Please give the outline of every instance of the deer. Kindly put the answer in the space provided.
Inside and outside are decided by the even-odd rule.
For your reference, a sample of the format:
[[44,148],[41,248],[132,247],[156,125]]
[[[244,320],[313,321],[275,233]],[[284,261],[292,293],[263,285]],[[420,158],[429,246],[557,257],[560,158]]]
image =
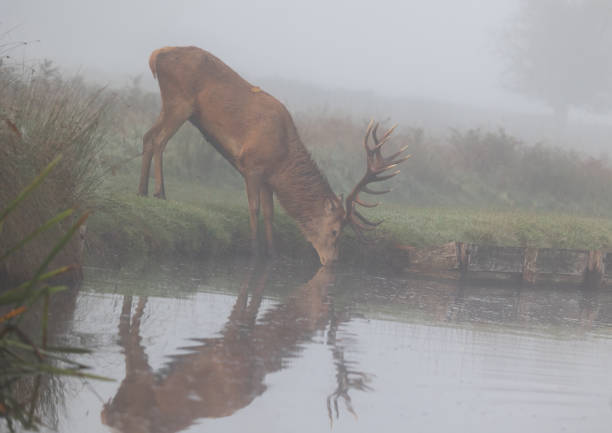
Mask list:
[[132,314],[132,297],[125,295],[118,327],[119,342],[125,358],[125,376],[113,397],[105,404],[101,413],[102,422],[117,431],[128,432],[167,432],[182,431],[199,419],[227,417],[248,406],[266,391],[265,379],[268,374],[287,368],[287,362],[318,332],[329,329],[330,339],[327,343],[333,353],[337,375],[337,388],[327,397],[328,415],[332,420],[332,403],[338,418],[338,401],[343,400],[349,412],[357,416],[351,404],[350,391],[370,391],[366,383],[371,375],[357,371],[344,359],[344,346],[335,338],[340,322],[350,320],[348,316],[335,313],[328,291],[336,279],[331,266],[322,266],[309,281],[294,289],[286,300],[258,317],[264,292],[272,269],[271,263],[248,270],[227,320],[217,336],[195,340],[198,344],[183,348],[187,353],[174,355],[160,371],[155,371],[150,365],[141,335],[142,318],[148,298],[141,296]]
[[[390,129],[379,139],[377,135],[378,123],[369,122],[364,140],[366,155],[366,173],[347,196],[345,202],[333,192],[326,178],[319,169],[301,140],[290,113],[282,103],[260,88],[251,84],[211,53],[197,47],[185,47],[165,47],[153,51],[149,60],[150,69],[160,88],[162,107],[159,117],[143,137],[142,163],[138,195],[147,196],[149,177],[152,161],[154,166],[155,197],[165,199],[162,156],[169,140],[187,120],[194,125],[204,137],[242,176],[245,182],[248,204],[251,248],[256,254],[258,250],[258,223],[260,208],[262,208],[267,250],[270,255],[276,254],[273,230],[274,194],[288,215],[294,219],[305,238],[315,249],[322,265],[332,264],[338,257],[338,239],[345,225],[351,225],[360,240],[366,240],[365,232],[375,229],[383,221],[370,221],[354,207],[358,205],[368,208],[379,204],[360,201],[359,193],[382,194],[390,191],[373,190],[368,187],[370,183],[383,181],[398,174],[399,170],[388,173],[411,155],[403,156],[406,145],[390,157],[383,157],[380,150],[395,128]],[[375,143],[371,147],[368,143],[370,135]]]

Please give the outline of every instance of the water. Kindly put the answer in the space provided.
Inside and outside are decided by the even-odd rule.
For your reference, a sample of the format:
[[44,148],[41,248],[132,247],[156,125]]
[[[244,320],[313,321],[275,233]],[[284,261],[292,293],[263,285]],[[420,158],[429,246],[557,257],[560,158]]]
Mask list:
[[421,279],[377,276],[353,269],[322,270],[304,269],[287,262],[257,268],[240,261],[189,266],[166,266],[126,271],[88,268],[72,314],[56,338],[61,342],[93,348],[96,354],[83,359],[99,374],[117,379],[112,383],[63,379],[56,415],[56,430],[63,432],[238,432],[310,432],[327,431],[344,432],[403,431],[432,432],[462,431],[479,432],[610,432],[612,425],[612,290],[586,291],[560,287],[534,288],[479,286]]

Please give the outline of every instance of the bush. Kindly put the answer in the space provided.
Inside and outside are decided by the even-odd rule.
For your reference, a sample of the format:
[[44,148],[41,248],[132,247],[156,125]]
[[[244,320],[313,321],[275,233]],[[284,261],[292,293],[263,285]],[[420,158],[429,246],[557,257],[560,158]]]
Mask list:
[[[55,155],[62,154],[63,159],[50,176],[6,222],[0,246],[5,248],[21,239],[65,207],[84,209],[91,202],[94,191],[102,179],[99,161],[106,129],[111,125],[104,123],[104,117],[110,106],[110,96],[102,89],[86,85],[80,77],[62,79],[50,62],[44,62],[27,74],[21,74],[8,67],[0,67],[0,186],[0,203],[6,203],[52,160]],[[29,270],[43,259],[45,247],[56,232],[40,237],[26,249],[11,256],[4,265],[4,274],[20,278],[27,278]],[[59,261],[71,263],[78,260],[78,242],[74,241],[62,251]],[[57,230],[64,230],[67,226],[58,226]]]

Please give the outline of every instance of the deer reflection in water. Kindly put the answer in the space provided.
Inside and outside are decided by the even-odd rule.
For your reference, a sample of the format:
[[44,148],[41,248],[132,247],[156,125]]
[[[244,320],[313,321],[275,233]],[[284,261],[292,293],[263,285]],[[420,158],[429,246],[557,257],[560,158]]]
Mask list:
[[266,389],[264,381],[266,375],[282,369],[286,360],[300,350],[300,345],[311,339],[316,331],[328,329],[327,342],[331,348],[336,370],[337,386],[327,399],[328,412],[331,422],[333,405],[338,417],[338,401],[343,399],[349,412],[355,415],[349,395],[350,389],[367,390],[368,375],[350,369],[344,355],[344,350],[336,337],[338,326],[342,320],[329,302],[328,289],[334,282],[333,269],[324,266],[305,284],[297,288],[286,301],[257,318],[266,284],[271,271],[271,264],[250,270],[241,287],[230,315],[219,337],[199,340],[200,344],[188,348],[189,353],[178,355],[160,372],[153,371],[148,362],[140,333],[141,320],[147,300],[141,297],[131,318],[132,298],[125,296],[119,326],[119,344],[124,350],[126,365],[126,375],[113,399],[104,406],[101,416],[103,423],[123,432],[175,432],[186,428],[199,418],[228,416],[247,406]]

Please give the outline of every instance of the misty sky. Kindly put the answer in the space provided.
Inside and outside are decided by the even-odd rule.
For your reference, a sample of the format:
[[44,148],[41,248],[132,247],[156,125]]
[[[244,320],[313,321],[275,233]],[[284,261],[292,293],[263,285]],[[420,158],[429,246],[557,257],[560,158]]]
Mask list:
[[17,58],[49,58],[61,65],[115,81],[142,74],[152,83],[147,63],[150,52],[156,48],[168,45],[197,45],[214,53],[249,80],[256,83],[258,77],[277,77],[302,81],[330,87],[365,90],[389,96],[415,96],[478,105],[510,106],[522,100],[502,87],[504,64],[497,50],[504,26],[516,11],[518,0],[423,0],[334,1],[308,0],[299,2],[283,0],[226,1],[110,0],[105,2],[81,0],[24,0],[14,1],[2,0],[0,8],[0,28],[4,42],[40,40],[12,53]]

